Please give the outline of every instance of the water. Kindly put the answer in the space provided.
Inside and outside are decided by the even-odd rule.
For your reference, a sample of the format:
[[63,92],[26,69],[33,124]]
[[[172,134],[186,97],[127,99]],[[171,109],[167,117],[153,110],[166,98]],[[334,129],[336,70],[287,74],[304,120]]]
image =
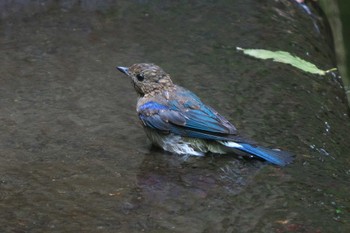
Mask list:
[[[331,43],[321,19],[316,20],[320,33],[308,15],[289,1],[267,1],[201,1],[184,4],[171,1],[5,1],[1,4],[0,44],[0,71],[0,228],[2,232],[348,232],[350,228],[348,194],[350,190],[349,130],[350,126],[346,99],[337,74],[322,77],[305,73],[286,65],[250,58],[236,51],[235,47],[286,50],[316,64],[324,70],[336,66]],[[116,70],[115,66],[126,66],[141,62],[154,62],[170,73],[176,83],[191,90],[229,119],[247,136],[267,146],[276,146],[296,153],[295,163],[285,168],[280,168],[258,161],[241,160],[231,156],[208,156],[204,158],[182,158],[151,147],[138,121],[135,111],[136,95],[129,81]]]

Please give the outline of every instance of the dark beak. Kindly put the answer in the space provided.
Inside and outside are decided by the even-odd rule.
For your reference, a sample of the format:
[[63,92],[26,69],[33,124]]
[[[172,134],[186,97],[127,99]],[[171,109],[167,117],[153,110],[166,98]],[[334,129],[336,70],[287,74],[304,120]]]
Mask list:
[[129,69],[127,67],[123,67],[119,66],[120,67],[116,67],[119,71],[127,75],[129,75]]

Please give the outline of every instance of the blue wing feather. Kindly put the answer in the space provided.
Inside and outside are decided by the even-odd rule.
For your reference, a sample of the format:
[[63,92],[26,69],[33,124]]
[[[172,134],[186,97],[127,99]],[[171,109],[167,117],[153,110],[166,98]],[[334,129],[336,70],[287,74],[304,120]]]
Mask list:
[[139,117],[145,126],[165,132],[171,132],[183,136],[215,140],[228,140],[235,136],[236,129],[224,118],[216,112],[199,101],[198,97],[192,97],[195,95],[191,93],[189,100],[180,105],[180,101],[174,100],[168,101],[167,105],[161,104],[154,101],[150,101],[142,105],[138,109]]
[[200,110],[194,110],[188,111],[185,115],[189,118],[186,122],[186,126],[190,128],[219,133],[229,133],[227,128],[224,127],[218,119],[212,117],[204,112],[205,108],[203,107],[202,106]]
[[168,132],[169,131],[169,127],[167,123],[162,120],[161,119],[159,115],[155,115],[151,117],[147,117],[147,116],[140,115],[140,118],[144,125],[150,128],[159,130],[160,131]]

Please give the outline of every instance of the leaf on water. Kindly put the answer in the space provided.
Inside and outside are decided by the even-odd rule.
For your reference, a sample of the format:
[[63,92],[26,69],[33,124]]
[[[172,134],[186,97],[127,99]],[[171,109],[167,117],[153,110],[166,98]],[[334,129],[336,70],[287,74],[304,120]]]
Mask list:
[[336,70],[336,68],[331,69],[325,71],[320,69],[315,65],[296,56],[294,56],[287,52],[283,51],[272,51],[261,49],[245,49],[238,47],[235,48],[240,51],[241,51],[245,54],[256,58],[263,59],[273,59],[273,61],[289,64],[306,72],[309,72],[315,74],[324,75],[332,71]]

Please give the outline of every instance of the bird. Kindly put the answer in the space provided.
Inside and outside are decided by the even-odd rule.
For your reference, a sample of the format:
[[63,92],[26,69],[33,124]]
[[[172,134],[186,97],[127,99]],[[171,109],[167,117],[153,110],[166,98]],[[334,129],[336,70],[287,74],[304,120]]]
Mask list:
[[162,68],[152,63],[136,63],[129,67],[117,66],[117,70],[129,77],[138,96],[136,111],[147,136],[154,145],[161,148],[166,151],[176,154],[194,156],[203,156],[208,153],[221,154],[236,154],[240,157],[256,158],[278,166],[284,166],[292,162],[294,156],[292,153],[276,149],[272,149],[261,146],[249,139],[240,136],[235,126],[211,107],[203,103],[197,95],[181,86],[174,84],[169,74],[165,72]]

